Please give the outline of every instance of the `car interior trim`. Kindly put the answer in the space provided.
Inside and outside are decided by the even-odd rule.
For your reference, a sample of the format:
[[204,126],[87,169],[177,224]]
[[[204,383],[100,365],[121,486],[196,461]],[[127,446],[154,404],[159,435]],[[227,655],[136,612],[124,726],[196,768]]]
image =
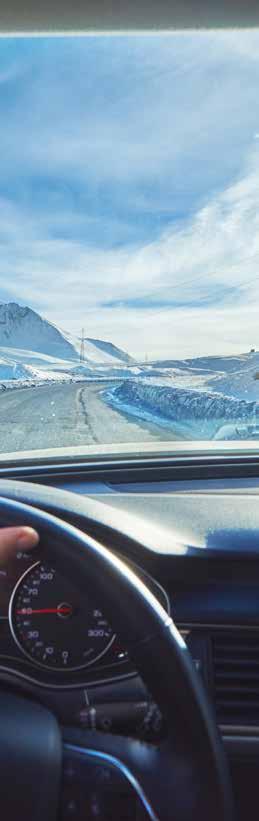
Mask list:
[[18,670],[4,665],[0,665],[0,674],[7,674],[8,679],[13,678],[18,679],[16,678],[22,679],[40,688],[51,690],[82,690],[86,688],[89,689],[96,686],[102,685],[119,683],[124,680],[137,677],[138,674],[135,670],[131,672],[123,674],[124,673],[115,674],[108,678],[97,678],[91,681],[82,681],[64,684],[62,683],[55,684],[52,682],[45,682]]
[[219,623],[193,622],[189,622],[185,624],[181,623],[177,625],[180,633],[182,634],[195,629],[225,631],[234,630],[255,631],[259,631],[259,624],[243,624]]
[[127,459],[122,457],[114,459],[110,456],[105,458],[76,458],[69,460],[60,458],[54,459],[42,458],[40,466],[36,459],[36,455],[29,460],[17,456],[15,462],[10,459],[0,459],[0,477],[26,479],[63,478],[83,476],[87,482],[87,476],[91,475],[91,482],[102,477],[102,481],[111,480],[116,474],[116,480],[129,482],[150,480],[154,483],[164,479],[171,480],[188,475],[189,480],[196,478],[212,478],[242,476],[246,478],[252,476],[259,476],[258,456],[253,448],[251,452],[229,451],[223,449],[218,453],[198,451],[187,456],[183,453],[177,453],[173,455],[164,454],[159,457],[147,454],[142,459],[129,454]]
[[250,738],[255,736],[259,738],[259,726],[257,725],[253,726],[249,725],[229,725],[219,724],[219,728],[224,737],[229,737],[230,735],[237,736],[244,736],[250,739]]
[[77,34],[130,32],[137,33],[160,33],[177,30],[198,30],[229,28],[252,28],[258,26],[259,22],[258,4],[252,0],[229,2],[222,0],[214,3],[209,0],[189,0],[183,3],[179,0],[160,0],[159,4],[145,0],[134,0],[130,3],[120,3],[109,0],[98,0],[94,3],[69,3],[65,0],[60,5],[60,0],[55,0],[51,3],[37,4],[31,0],[27,0],[26,4],[21,4],[19,0],[11,0],[10,4],[3,4],[1,9],[0,24],[2,36],[12,33],[17,35],[32,34],[40,35]]

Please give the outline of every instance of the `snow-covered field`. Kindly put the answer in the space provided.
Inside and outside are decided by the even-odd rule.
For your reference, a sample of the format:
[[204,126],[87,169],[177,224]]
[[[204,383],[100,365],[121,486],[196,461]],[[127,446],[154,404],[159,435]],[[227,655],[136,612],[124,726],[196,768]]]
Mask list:
[[172,429],[181,436],[198,439],[223,438],[249,438],[251,430],[255,431],[259,414],[259,352],[252,352],[235,356],[206,357],[181,360],[170,360],[138,364],[128,353],[107,341],[85,337],[83,362],[80,357],[81,341],[51,324],[29,308],[25,308],[13,303],[0,306],[0,392],[25,387],[38,387],[47,383],[90,382],[105,382],[102,397],[103,402],[131,416]]
[[149,368],[149,375],[143,374],[141,380],[127,380],[105,392],[104,400],[118,408],[148,421],[157,419],[166,427],[174,425],[175,430],[182,431],[191,438],[198,439],[225,438],[249,438],[254,435],[259,438],[257,425],[259,416],[259,351],[234,357],[206,357],[189,360],[153,363]]
[[120,380],[150,376],[145,367],[116,364],[90,364],[74,360],[58,359],[49,355],[28,350],[5,348],[1,347],[0,352],[0,389],[12,389],[20,387],[27,387],[39,386],[48,382],[95,381]]

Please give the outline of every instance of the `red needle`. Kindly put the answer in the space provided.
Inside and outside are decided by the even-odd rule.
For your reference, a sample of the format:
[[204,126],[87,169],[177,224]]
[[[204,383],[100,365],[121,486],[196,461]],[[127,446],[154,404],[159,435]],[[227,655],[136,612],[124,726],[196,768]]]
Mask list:
[[68,614],[72,612],[72,607],[67,607],[63,606],[65,607],[39,609],[25,608],[16,611],[17,616],[18,615],[22,615],[41,614],[64,614],[64,615]]

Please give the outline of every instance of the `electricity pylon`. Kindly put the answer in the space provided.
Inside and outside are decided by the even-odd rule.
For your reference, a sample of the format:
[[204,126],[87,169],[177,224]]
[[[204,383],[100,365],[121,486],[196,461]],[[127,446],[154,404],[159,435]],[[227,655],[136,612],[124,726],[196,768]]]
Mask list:
[[81,336],[80,353],[80,362],[84,362],[85,360],[85,348],[84,344],[85,340],[85,335],[84,337],[85,331],[83,327],[82,330]]

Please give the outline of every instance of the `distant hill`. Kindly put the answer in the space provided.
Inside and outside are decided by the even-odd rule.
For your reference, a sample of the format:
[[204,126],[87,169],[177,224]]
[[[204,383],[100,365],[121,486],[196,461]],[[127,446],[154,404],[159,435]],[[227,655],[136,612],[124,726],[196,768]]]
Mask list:
[[[80,350],[80,340],[61,330],[30,308],[22,306],[14,302],[0,304],[0,348],[16,349],[35,352],[53,357],[62,360],[71,360],[78,361]],[[111,343],[96,339],[86,338],[85,343],[85,362],[89,364],[109,364],[134,363],[134,359],[125,352]]]
[[103,357],[108,358],[110,363],[111,359],[114,363],[117,359],[117,361],[122,362],[126,364],[134,364],[135,360],[127,353],[123,350],[119,348],[112,343],[96,339],[91,338],[87,338],[85,345],[89,351],[89,356],[94,355],[103,362],[104,361]]
[[209,356],[198,357],[183,359],[175,359],[159,360],[152,362],[153,368],[176,368],[207,372],[209,373],[215,371],[225,373],[232,373],[255,366],[259,366],[259,351],[255,351],[252,353],[246,353],[238,355],[226,356],[222,355],[216,356],[209,355]]
[[175,386],[189,388],[197,388],[204,390],[219,392],[226,396],[259,402],[259,351],[255,351],[238,355],[228,356],[207,356],[181,360],[165,360],[152,363],[152,375],[158,374],[164,367],[164,375],[170,375],[173,380]]

